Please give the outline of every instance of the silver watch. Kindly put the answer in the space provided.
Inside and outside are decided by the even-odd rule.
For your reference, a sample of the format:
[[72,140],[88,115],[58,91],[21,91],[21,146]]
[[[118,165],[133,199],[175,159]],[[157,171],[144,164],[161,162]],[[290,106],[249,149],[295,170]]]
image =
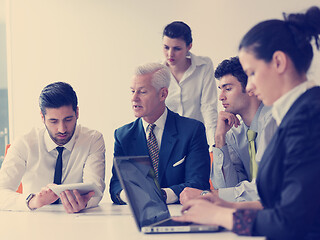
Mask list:
[[200,195],[203,196],[201,195],[205,195],[211,192],[209,190],[205,190],[203,191],[202,191]]
[[26,199],[26,203],[27,207],[31,210],[35,210],[37,208],[30,208],[29,203],[31,199],[36,195],[32,193],[31,194],[30,193]]

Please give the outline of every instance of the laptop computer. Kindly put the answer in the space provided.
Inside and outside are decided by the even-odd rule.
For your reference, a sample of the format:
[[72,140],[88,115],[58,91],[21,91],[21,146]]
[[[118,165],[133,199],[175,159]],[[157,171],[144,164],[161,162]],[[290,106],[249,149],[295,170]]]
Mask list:
[[139,230],[145,233],[160,233],[193,232],[215,232],[221,229],[217,226],[202,225],[186,222],[177,222],[172,220],[167,206],[163,198],[160,187],[156,178],[154,172],[149,156],[128,156],[126,157],[114,157],[114,165],[123,189],[125,191],[129,205],[132,211],[134,218]]

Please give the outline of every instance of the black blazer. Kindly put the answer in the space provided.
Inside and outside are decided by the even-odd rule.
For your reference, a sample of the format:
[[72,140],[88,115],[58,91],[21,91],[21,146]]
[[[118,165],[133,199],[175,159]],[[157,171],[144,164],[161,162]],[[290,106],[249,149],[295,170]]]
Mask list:
[[257,184],[258,190],[264,210],[258,212],[253,228],[253,234],[266,236],[270,239],[320,239],[320,87],[314,87],[306,92],[297,99],[286,114],[263,156],[259,168],[257,180]]
[[[178,197],[185,187],[191,187],[201,189],[209,189],[210,159],[204,125],[199,121],[193,119],[182,117],[178,114],[173,112],[168,109],[168,113],[162,138],[159,155],[159,181],[161,188],[166,188],[170,187]],[[147,145],[146,136],[143,127],[142,121],[139,117],[137,120],[118,129],[115,132],[114,156],[134,156],[149,155]],[[112,199],[115,203],[120,204],[116,196],[122,189],[118,178],[114,168],[112,171],[113,175],[111,179],[109,191]]]

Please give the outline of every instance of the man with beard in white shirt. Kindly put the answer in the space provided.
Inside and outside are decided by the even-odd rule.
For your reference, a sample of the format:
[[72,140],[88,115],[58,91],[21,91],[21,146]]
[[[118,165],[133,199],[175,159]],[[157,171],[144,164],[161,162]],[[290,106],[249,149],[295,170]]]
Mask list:
[[[51,184],[95,183],[102,193],[105,187],[104,179],[105,177],[105,146],[102,134],[95,130],[91,130],[76,123],[79,116],[78,100],[75,92],[71,86],[67,83],[61,82],[56,82],[46,86],[41,92],[39,100],[41,115],[44,127],[39,129],[34,128],[30,132],[13,142],[8,151],[0,171],[0,210],[33,210],[49,204],[62,202],[64,208],[67,213],[73,213],[78,212],[85,208],[97,206],[102,197],[95,197],[93,191],[81,196],[77,190],[71,191],[67,190],[63,192],[58,196],[47,186]],[[21,181],[23,188],[23,193],[21,194],[15,192],[18,187]]]

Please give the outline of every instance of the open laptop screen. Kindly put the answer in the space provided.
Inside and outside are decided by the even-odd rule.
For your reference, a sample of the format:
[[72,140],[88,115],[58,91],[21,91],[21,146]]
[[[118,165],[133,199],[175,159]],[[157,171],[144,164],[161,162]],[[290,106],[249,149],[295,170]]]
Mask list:
[[148,156],[140,156],[136,157],[115,157],[114,161],[117,173],[123,188],[124,188],[130,205],[134,214],[134,216],[139,228],[161,221],[170,217],[170,213],[164,200],[157,180],[155,176],[154,171]]

